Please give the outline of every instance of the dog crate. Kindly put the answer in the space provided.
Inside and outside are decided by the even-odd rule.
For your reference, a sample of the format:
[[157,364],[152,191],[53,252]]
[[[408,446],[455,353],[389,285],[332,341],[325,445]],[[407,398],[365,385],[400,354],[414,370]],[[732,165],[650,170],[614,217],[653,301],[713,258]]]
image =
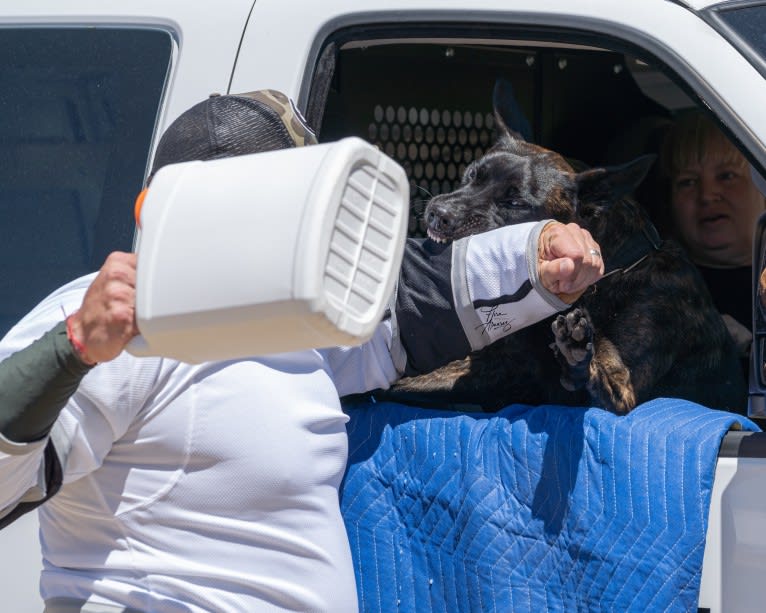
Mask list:
[[[451,38],[436,38],[434,32],[416,29],[396,38],[384,28],[377,32],[354,33],[345,31],[329,43],[320,58],[309,100],[308,121],[317,127],[322,141],[332,141],[352,134],[370,141],[402,165],[409,178],[411,195],[410,236],[424,236],[423,207],[432,196],[455,189],[468,163],[482,156],[495,140],[492,93],[495,81],[501,77],[512,84],[520,112],[516,129],[529,140],[558,151],[579,165],[625,162],[645,152],[658,152],[661,133],[674,109],[692,104],[689,98],[659,70],[621,50],[611,50],[578,42],[556,42],[515,38],[511,34],[491,31],[466,33],[453,32]],[[659,202],[657,176],[654,172],[642,187],[646,193],[641,199],[653,205]]]

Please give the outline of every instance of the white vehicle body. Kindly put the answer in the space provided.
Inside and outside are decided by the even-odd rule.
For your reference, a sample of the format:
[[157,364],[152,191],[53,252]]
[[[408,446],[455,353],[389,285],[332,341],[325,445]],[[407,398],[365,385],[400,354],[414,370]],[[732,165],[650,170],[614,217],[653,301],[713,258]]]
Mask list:
[[[152,135],[144,150],[144,169],[149,166],[158,137],[177,115],[213,92],[242,92],[265,88],[279,89],[294,98],[302,110],[309,104],[315,68],[327,39],[340,31],[351,32],[339,45],[346,49],[383,47],[407,41],[425,46],[480,49],[490,41],[493,48],[520,45],[519,39],[505,38],[504,31],[561,31],[587,34],[588,45],[599,38],[647,53],[675,74],[688,95],[695,95],[725,124],[758,170],[766,169],[766,80],[759,64],[733,44],[712,21],[711,13],[698,13],[717,4],[708,0],[677,2],[666,0],[365,0],[290,1],[286,0],[221,0],[211,3],[165,0],[101,1],[71,0],[65,3],[41,0],[30,2],[3,2],[0,6],[1,31],[30,31],[42,28],[150,30],[167,33],[170,43],[167,72],[152,125]],[[730,613],[762,610],[758,579],[766,572],[766,542],[761,531],[766,518],[766,457],[739,458],[735,452],[719,460],[714,488],[699,610]],[[39,558],[34,515],[29,515],[0,533],[0,589],[9,612],[41,611],[42,604],[37,592]],[[762,394],[755,393],[751,414],[763,416]],[[0,150],[0,166],[8,162],[15,153]],[[123,195],[132,201],[140,188],[139,180],[134,193]],[[8,113],[0,124],[14,121]],[[14,230],[2,224],[3,234]],[[28,305],[11,316],[21,316]]]

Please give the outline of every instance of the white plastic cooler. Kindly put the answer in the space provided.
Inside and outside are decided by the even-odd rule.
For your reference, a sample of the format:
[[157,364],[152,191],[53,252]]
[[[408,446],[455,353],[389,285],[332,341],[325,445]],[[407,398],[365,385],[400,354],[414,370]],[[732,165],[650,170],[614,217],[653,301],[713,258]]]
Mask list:
[[408,220],[409,187],[403,168],[360,138],[349,138],[333,143],[203,162],[197,161],[163,167],[154,177],[140,211],[139,226],[136,313],[141,335],[128,346],[135,355],[161,355],[189,362],[197,362],[363,342],[372,334],[390,297],[401,262]]

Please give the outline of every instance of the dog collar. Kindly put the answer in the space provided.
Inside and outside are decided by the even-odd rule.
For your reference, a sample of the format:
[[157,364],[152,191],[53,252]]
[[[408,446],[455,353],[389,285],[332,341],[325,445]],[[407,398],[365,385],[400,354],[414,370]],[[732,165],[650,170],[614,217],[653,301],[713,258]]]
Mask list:
[[647,221],[640,231],[633,234],[623,243],[616,253],[609,257],[605,262],[605,272],[602,279],[616,273],[627,273],[642,262],[651,253],[660,249],[662,242],[658,232],[653,224]]

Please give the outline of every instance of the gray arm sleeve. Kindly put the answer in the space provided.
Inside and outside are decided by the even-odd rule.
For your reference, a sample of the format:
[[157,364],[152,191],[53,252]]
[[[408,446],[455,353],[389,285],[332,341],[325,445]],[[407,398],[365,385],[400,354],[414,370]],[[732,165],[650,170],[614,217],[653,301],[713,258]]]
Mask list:
[[79,359],[67,337],[65,322],[61,322],[26,348],[13,354],[0,363],[0,434],[9,441],[21,443],[39,440],[47,436],[60,412],[90,368]]

